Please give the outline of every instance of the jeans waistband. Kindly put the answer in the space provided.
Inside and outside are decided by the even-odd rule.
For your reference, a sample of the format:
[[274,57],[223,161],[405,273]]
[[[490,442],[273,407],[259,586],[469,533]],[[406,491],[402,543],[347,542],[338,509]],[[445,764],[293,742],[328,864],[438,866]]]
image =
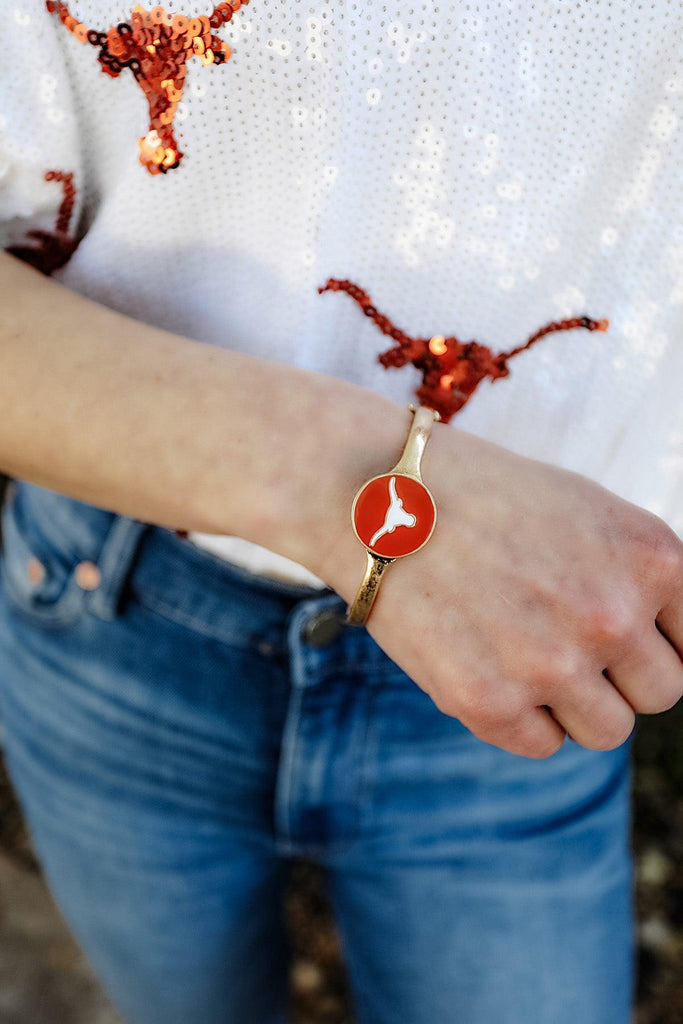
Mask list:
[[265,653],[289,651],[297,659],[296,648],[304,650],[302,666],[312,668],[326,658],[343,661],[354,667],[380,665],[388,660],[366,630],[342,625],[345,602],[336,592],[256,575],[184,540],[176,531],[103,509],[25,481],[13,481],[8,496],[19,531],[38,552],[42,549],[72,567],[85,560],[96,564],[100,583],[84,596],[90,611],[103,619],[115,619],[126,587],[140,603],[166,617],[216,640]]

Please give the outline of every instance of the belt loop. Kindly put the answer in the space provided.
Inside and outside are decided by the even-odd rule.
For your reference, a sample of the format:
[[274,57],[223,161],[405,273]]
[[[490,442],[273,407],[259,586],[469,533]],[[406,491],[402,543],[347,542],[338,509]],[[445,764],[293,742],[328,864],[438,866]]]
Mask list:
[[95,614],[104,619],[114,619],[117,614],[120,595],[133,563],[139,543],[144,532],[151,524],[118,514],[113,520],[102,546],[98,560],[98,566],[101,576],[100,584],[86,595],[90,608]]

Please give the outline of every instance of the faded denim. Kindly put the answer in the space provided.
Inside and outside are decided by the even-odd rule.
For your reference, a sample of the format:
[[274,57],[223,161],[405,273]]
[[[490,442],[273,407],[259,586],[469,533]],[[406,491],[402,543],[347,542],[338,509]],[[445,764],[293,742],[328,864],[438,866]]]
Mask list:
[[[280,903],[291,857],[302,855],[322,863],[346,956],[358,1024],[629,1024],[633,994],[633,870],[630,834],[631,740],[614,751],[596,753],[567,740],[554,757],[537,760],[514,755],[477,739],[456,719],[446,716],[380,649],[365,630],[342,626],[336,635],[311,643],[310,620],[345,607],[336,593],[259,579],[168,531],[20,482],[14,486],[2,512],[5,545],[0,576],[0,702],[8,763],[53,894],[110,995],[131,1024],[281,1024],[286,1020],[287,950]],[[91,591],[79,586],[75,567],[84,560],[97,563],[102,583]],[[27,571],[32,557],[45,567],[44,577]]]

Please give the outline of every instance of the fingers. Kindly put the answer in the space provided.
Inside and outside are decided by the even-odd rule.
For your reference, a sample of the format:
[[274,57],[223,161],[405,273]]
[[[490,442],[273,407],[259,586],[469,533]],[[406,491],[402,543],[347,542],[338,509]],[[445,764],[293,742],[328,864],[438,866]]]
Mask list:
[[[683,606],[674,598],[643,628],[636,631],[622,615],[614,627],[603,631],[610,643],[601,654],[598,644],[593,644],[589,654],[580,644],[548,651],[528,673],[497,677],[494,682],[485,675],[461,676],[456,687],[445,690],[441,699],[433,698],[442,712],[458,717],[477,738],[513,753],[532,758],[547,758],[560,749],[567,735],[578,744],[592,750],[613,750],[625,743],[634,731],[637,713],[656,714],[672,708],[683,695]],[[608,667],[601,671],[595,657],[608,659]]]
[[613,656],[609,666],[601,676],[584,675],[579,686],[565,688],[553,695],[551,705],[554,716],[576,742],[591,749],[602,750],[614,749],[626,741],[635,726],[635,712],[653,714],[667,710],[677,703],[683,692],[683,659],[652,622],[651,628],[643,632],[626,647],[622,656]]
[[563,726],[574,741],[585,747],[595,750],[612,750],[624,743],[630,735],[635,725],[635,713],[633,707],[605,675],[597,674],[596,676],[588,675],[580,680],[580,685],[557,692],[553,696],[551,707],[554,717]]
[[560,749],[566,737],[565,730],[545,707],[532,708],[515,718],[496,722],[482,723],[481,721],[469,723],[463,720],[468,729],[480,739],[513,753],[536,759],[550,757]]
[[538,706],[534,693],[516,680],[499,676],[492,679],[464,672],[458,676],[456,685],[447,686],[438,692],[428,691],[436,706],[445,714],[460,720],[472,734],[483,741],[513,753],[532,758],[548,758],[559,750],[566,737],[566,732],[546,707]]
[[683,661],[677,651],[657,628],[653,622],[652,626],[636,639],[620,658],[613,657],[607,670],[610,680],[636,712],[652,714],[668,710],[676,704],[683,692]]
[[665,601],[655,620],[656,627],[678,653],[683,661],[683,545],[677,537],[674,544],[666,547],[666,559],[667,578],[669,586]]
[[656,626],[666,638],[669,644],[675,648],[683,660],[683,598],[670,603],[660,611],[656,618]]

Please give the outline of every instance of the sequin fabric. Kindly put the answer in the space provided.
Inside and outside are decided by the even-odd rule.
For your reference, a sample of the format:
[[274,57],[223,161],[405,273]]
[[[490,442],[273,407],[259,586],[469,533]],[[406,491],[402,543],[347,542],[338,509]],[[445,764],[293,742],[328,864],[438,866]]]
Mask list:
[[[70,171],[77,188],[69,236],[80,238],[77,253],[55,273],[65,285],[142,322],[204,342],[339,377],[406,406],[440,355],[439,377],[465,375],[445,397],[459,404],[450,424],[528,457],[574,470],[664,518],[683,537],[683,5],[672,0],[466,0],[411,0],[411,4],[326,0],[270,0],[251,3],[212,31],[233,49],[228,66],[217,69],[187,47],[182,88],[165,141],[184,155],[178,167],[146,171],[136,141],[170,105],[161,82],[174,75],[180,59],[165,31],[146,39],[145,83],[112,50],[119,25],[154,16],[155,0],[66,0],[62,13],[96,34],[82,44],[44,0],[8,0],[2,6],[2,57],[0,61],[0,247],[36,245],[27,233],[38,228],[54,234],[64,183],[44,180],[47,167]],[[405,338],[385,334],[351,297],[317,292],[331,278],[357,284]],[[609,317],[609,330],[550,332],[528,346],[540,325],[559,324],[582,316]],[[158,0],[167,16],[210,17],[217,0]],[[377,360],[380,353],[389,361],[408,359],[401,370]],[[506,354],[509,374],[501,378],[498,355]]]
[[49,169],[44,176],[46,181],[62,182],[63,193],[54,230],[50,231],[37,228],[28,230],[25,237],[34,240],[35,245],[19,244],[7,246],[6,251],[30,264],[47,276],[66,264],[78,245],[78,240],[69,235],[69,227],[73,212],[76,191],[73,181],[73,173]]
[[609,325],[606,319],[596,320],[583,316],[550,322],[538,330],[523,344],[509,351],[496,354],[488,347],[474,340],[463,343],[455,336],[437,335],[413,338],[395,326],[391,320],[375,308],[369,295],[358,285],[348,280],[330,278],[317,292],[345,291],[358,303],[364,315],[373,320],[382,333],[391,336],[396,345],[379,355],[379,362],[386,368],[399,368],[410,364],[422,372],[422,382],[415,392],[419,403],[439,412],[442,422],[449,422],[471,397],[480,383],[487,378],[494,380],[509,375],[508,361],[547,335],[579,328],[591,331],[606,331]]
[[250,0],[234,0],[219,3],[208,16],[191,17],[167,12],[159,5],[148,11],[140,4],[134,6],[129,21],[119,23],[105,31],[90,28],[70,14],[67,4],[58,0],[46,0],[47,11],[58,15],[62,23],[77,40],[99,48],[98,60],[104,73],[116,79],[127,67],[143,90],[149,109],[150,121],[148,133],[138,139],[139,160],[153,176],[177,168],[183,157],[174,135],[173,124],[177,106],[182,97],[188,60],[197,56],[203,65],[224,64],[231,56],[231,47],[211,31],[230,21],[235,13]]

